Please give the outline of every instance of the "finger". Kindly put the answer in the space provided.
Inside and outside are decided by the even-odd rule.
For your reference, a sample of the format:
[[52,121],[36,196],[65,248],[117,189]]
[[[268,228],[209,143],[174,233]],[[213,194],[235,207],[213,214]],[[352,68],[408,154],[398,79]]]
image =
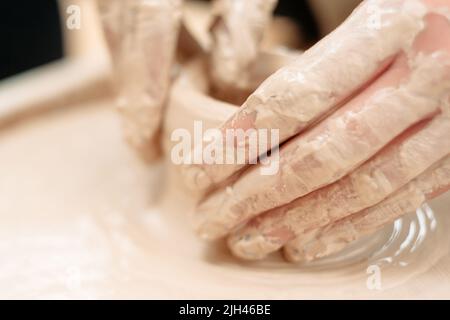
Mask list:
[[335,183],[294,201],[285,206],[257,217],[247,225],[231,235],[228,241],[231,250],[236,256],[246,259],[262,259],[270,253],[279,249],[285,244],[308,230],[320,228],[378,203],[416,177],[450,153],[450,120],[447,116],[441,115],[428,122],[413,127],[385,148],[372,159],[362,165],[350,174]]
[[[449,149],[447,136],[449,136],[448,119],[444,116],[433,121],[420,132],[417,128],[410,130],[373,159],[339,182],[293,202],[287,206],[271,212],[257,219],[231,236],[229,240],[231,250],[238,256],[248,259],[260,259],[269,253],[276,250],[305,229],[317,227],[322,224],[328,224],[331,219],[339,219],[349,214],[357,212],[378,202],[441,158],[446,155]],[[423,52],[433,53],[440,48],[450,52],[450,47],[440,41],[430,41],[439,29],[439,34],[447,32],[450,38],[448,23],[445,18],[433,16],[427,19],[429,26],[418,38],[414,45]],[[444,100],[441,111],[448,114],[448,102]],[[410,165],[406,165],[407,161],[406,156],[414,162]],[[424,157],[423,161],[417,161]]]
[[400,59],[382,76],[360,95],[310,131],[292,140],[281,149],[278,174],[270,176],[261,175],[257,165],[244,174],[232,186],[214,193],[201,203],[196,213],[198,231],[205,238],[215,238],[224,236],[234,228],[262,212],[281,206],[340,179],[369,159],[397,136],[414,124],[438,111],[442,100],[450,91],[450,57],[443,53],[439,55],[419,56],[415,62],[407,63],[406,58]]
[[125,2],[120,0],[97,0],[98,8],[102,26],[104,33],[106,42],[109,48],[110,53],[113,64],[117,63],[118,55],[120,51],[120,45],[123,27],[123,14],[125,6],[124,7]]
[[286,258],[290,261],[310,261],[319,258],[324,257],[342,250],[350,243],[366,235],[372,234],[406,213],[416,210],[427,200],[434,198],[450,189],[450,157],[449,156],[436,166],[426,172],[377,205],[333,223],[326,227],[309,232],[300,236],[286,245],[284,250]]
[[260,51],[260,47],[263,37],[265,29],[271,20],[273,11],[277,3],[277,0],[215,0],[213,9],[215,17],[211,29],[212,37],[213,41],[211,55],[211,74],[213,83],[218,90],[223,91],[235,89],[248,90],[250,86],[251,81],[249,77],[251,67],[254,63]]
[[[408,49],[415,38],[421,31],[426,10],[419,1],[391,0],[367,2],[361,6],[334,32],[305,53],[293,63],[272,75],[255,91],[233,117],[220,128],[224,131],[228,129],[278,129],[281,143],[301,132],[326,114],[342,105],[362,88],[368,85],[390,65],[396,55],[403,49]],[[219,164],[207,165],[192,165],[184,168],[184,178],[188,187],[195,189],[205,190],[229,177],[246,165],[237,163],[225,167]],[[268,149],[260,149],[258,154],[265,154]],[[370,23],[374,20],[381,22],[375,26]],[[247,157],[246,164],[253,160]]]
[[[155,1],[133,0],[128,2],[122,1],[118,5],[116,0],[103,6],[104,22],[107,33],[112,54],[119,94],[118,104],[123,118],[124,129],[127,139],[141,154],[146,159],[151,160],[156,154],[158,137],[162,113],[162,108],[168,93],[170,78],[177,40],[181,13],[181,0],[159,0]],[[118,27],[113,24],[117,23]]]

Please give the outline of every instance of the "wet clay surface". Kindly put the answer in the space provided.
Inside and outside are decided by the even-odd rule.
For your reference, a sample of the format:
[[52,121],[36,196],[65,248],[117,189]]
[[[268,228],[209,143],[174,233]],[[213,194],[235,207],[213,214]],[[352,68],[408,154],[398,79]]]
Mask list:
[[[449,198],[441,198],[433,204],[434,215],[425,209],[431,227],[424,233],[420,223],[415,224],[416,239],[403,256],[394,256],[402,244],[411,243],[411,227],[415,218],[411,217],[403,221],[403,226],[398,233],[390,226],[364,242],[348,254],[307,266],[286,264],[278,255],[262,263],[243,263],[233,258],[223,244],[209,245],[202,243],[187,226],[188,213],[193,206],[172,168],[163,164],[150,167],[144,165],[122,139],[119,120],[111,102],[98,102],[39,116],[0,131],[0,257],[0,298],[7,298],[293,298],[449,298],[450,258],[447,244]],[[382,291],[370,290],[366,287],[368,265],[382,260]],[[399,243],[389,244],[393,238]]]

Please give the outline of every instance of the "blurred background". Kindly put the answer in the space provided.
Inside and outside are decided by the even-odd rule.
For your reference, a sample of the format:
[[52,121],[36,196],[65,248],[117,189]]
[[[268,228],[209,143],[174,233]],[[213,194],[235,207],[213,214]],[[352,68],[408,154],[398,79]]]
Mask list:
[[0,40],[2,44],[2,50],[0,50],[0,79],[2,79],[27,70],[47,63],[59,59],[63,57],[63,38],[59,15],[59,10],[57,0],[40,0],[36,1],[22,0],[17,0],[13,1],[0,1]]
[[[78,36],[73,34],[64,33],[61,22],[61,18],[66,13],[64,9],[71,4],[79,4],[90,7],[95,0],[32,0],[16,0],[14,1],[0,1],[0,40],[2,44],[2,50],[0,50],[0,80],[62,58],[73,53],[74,48],[71,49],[68,37]],[[345,18],[361,0],[280,0],[275,15],[289,17],[301,30],[303,46],[307,46],[313,43],[332,30]],[[198,0],[206,4],[209,0]],[[85,33],[84,38],[92,36]]]

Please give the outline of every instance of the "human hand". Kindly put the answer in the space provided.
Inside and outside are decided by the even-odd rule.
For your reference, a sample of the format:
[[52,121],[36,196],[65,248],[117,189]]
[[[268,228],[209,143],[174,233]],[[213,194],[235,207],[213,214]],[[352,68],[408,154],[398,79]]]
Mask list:
[[118,94],[117,104],[122,116],[125,135],[129,142],[145,160],[150,161],[159,156],[159,136],[164,104],[170,88],[170,79],[175,56],[181,17],[181,10],[182,0],[160,0],[156,1],[134,0],[125,1],[121,0],[98,0],[99,10],[104,31],[111,55]]
[[[381,0],[364,2],[343,25],[308,51],[293,64],[280,70],[263,83],[234,115],[219,129],[278,129],[281,145],[279,153],[279,173],[271,176],[260,176],[259,165],[191,165],[183,169],[187,184],[194,189],[206,190],[225,184],[202,201],[196,211],[194,219],[198,233],[204,238],[215,239],[227,236],[230,248],[235,255],[245,259],[263,259],[267,254],[287,246],[288,255],[292,260],[311,259],[328,254],[362,234],[373,231],[449,187],[450,121],[450,2],[446,0]],[[347,236],[338,246],[306,252],[302,248],[323,247],[323,241],[337,241],[344,230]],[[253,160],[246,154],[246,164]],[[311,239],[304,235],[315,235]],[[268,150],[258,150],[262,154]]]
[[214,90],[217,91],[219,96],[225,92],[244,91],[248,90],[254,86],[250,76],[252,67],[257,61],[264,33],[272,18],[272,15],[278,0],[217,0],[213,2],[213,15],[214,17],[211,28],[212,44],[210,60],[211,66],[211,79]]

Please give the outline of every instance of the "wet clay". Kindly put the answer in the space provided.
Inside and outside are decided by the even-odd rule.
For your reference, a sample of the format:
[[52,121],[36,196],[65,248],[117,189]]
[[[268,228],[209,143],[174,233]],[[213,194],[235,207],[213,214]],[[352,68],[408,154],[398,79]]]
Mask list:
[[[121,135],[119,118],[112,108],[112,100],[82,105],[37,117],[0,131],[0,191],[3,199],[0,203],[0,297],[5,298],[267,298],[449,298],[448,285],[450,278],[450,256],[437,254],[448,249],[445,245],[449,227],[448,214],[449,198],[444,198],[432,205],[436,210],[432,225],[425,237],[421,232],[419,244],[412,254],[405,248],[398,259],[394,254],[407,237],[409,228],[414,219],[400,221],[403,226],[398,233],[391,227],[364,242],[345,255],[314,265],[300,267],[286,263],[277,255],[262,263],[246,263],[237,261],[221,243],[213,246],[201,243],[188,227],[187,211],[193,208],[192,198],[187,196],[175,171],[168,165],[163,164],[148,169],[127,146]],[[367,285],[369,264],[382,260],[386,268],[382,267],[382,287],[388,291],[368,290]],[[392,257],[397,264],[390,264],[383,259]],[[414,232],[423,230],[418,223]],[[406,267],[398,263],[407,262]]]

